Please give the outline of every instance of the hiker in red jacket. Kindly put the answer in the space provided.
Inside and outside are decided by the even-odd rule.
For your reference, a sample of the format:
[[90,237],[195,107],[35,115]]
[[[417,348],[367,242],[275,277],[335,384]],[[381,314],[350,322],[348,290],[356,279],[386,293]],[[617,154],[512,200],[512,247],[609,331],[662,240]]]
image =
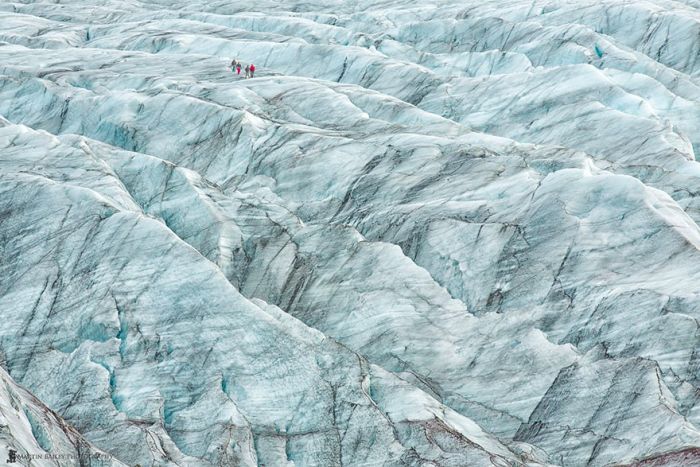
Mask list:
[[255,69],[255,65],[251,63],[250,66],[250,77],[253,78],[254,76]]

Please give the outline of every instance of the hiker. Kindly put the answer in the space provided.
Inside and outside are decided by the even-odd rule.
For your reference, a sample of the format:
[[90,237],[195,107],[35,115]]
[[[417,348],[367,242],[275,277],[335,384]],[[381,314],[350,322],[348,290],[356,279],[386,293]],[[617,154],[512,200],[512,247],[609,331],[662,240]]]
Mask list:
[[250,78],[254,78],[255,66],[254,64],[250,64]]
[[251,73],[250,69],[250,65],[246,65],[245,70],[245,77],[246,79],[250,78]]

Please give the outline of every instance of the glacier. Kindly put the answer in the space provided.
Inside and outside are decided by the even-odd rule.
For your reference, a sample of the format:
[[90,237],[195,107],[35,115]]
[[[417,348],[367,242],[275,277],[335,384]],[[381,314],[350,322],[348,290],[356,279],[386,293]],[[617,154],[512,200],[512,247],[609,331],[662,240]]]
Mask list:
[[[700,3],[696,0],[554,0],[345,2],[334,0],[230,2],[168,0],[43,0],[0,2],[0,317],[0,455],[36,456],[36,465],[269,466],[700,466],[700,163]],[[229,70],[233,57],[257,67],[255,79],[242,79]]]

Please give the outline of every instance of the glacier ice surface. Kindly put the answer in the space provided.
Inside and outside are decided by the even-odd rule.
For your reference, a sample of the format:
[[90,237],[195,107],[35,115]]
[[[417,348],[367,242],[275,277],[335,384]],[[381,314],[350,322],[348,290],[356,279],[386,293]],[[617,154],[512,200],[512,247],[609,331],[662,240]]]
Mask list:
[[[108,465],[377,466],[693,465],[700,462],[700,288],[700,166],[695,160],[700,150],[700,5],[696,0],[416,2],[269,1],[247,2],[68,0],[0,3],[0,357],[0,445],[21,453],[109,452]],[[233,56],[257,65],[256,79],[241,80],[227,68]]]

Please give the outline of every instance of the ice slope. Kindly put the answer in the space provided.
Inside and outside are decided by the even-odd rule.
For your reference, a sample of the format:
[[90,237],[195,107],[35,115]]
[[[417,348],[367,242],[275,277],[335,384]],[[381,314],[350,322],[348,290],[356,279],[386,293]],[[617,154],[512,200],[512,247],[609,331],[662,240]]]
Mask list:
[[[2,198],[9,201],[3,216],[4,253],[2,310],[6,321],[0,338],[8,368],[90,439],[120,454],[124,461],[168,465],[332,465],[340,463],[418,465],[420,460],[445,465],[522,465],[521,457],[472,422],[411,385],[271,305],[257,299],[247,300],[227,281],[222,271],[172,232],[165,223],[141,211],[100,151],[82,139],[69,136],[67,140],[12,124],[0,129],[3,160]],[[134,155],[121,152],[118,156],[128,164]],[[40,221],[43,229],[31,228]]]
[[[7,119],[0,130],[2,187],[0,305],[7,323],[0,335],[5,364],[11,375],[98,446],[124,461],[170,465],[519,465],[551,462],[560,465],[675,465],[700,447],[698,332],[700,247],[697,150],[700,143],[700,11],[694,2],[377,2],[234,3],[84,2],[0,4],[0,114]],[[256,80],[237,80],[226,68],[233,55],[259,65]]]
[[23,465],[54,466],[86,465],[101,466],[121,466],[125,465],[105,452],[98,449],[84,438],[72,427],[67,425],[59,415],[48,408],[25,389],[15,383],[5,370],[0,370],[0,443],[5,462]]

